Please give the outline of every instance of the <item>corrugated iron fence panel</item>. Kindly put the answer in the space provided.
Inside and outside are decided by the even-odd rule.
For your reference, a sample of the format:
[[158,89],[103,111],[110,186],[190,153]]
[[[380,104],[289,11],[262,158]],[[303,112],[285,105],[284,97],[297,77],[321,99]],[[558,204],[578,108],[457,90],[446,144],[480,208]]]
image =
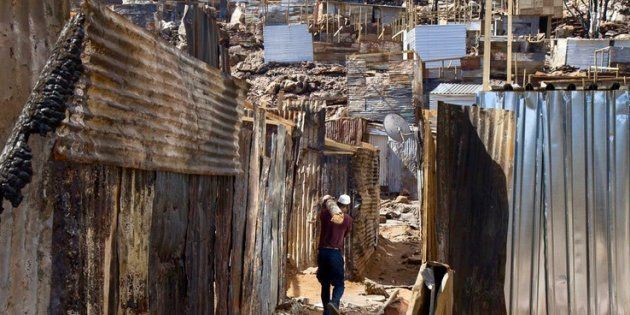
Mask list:
[[347,59],[348,106],[351,116],[364,118],[373,121],[382,121],[387,114],[396,113],[402,116],[410,123],[415,123],[413,102],[414,80],[414,61],[399,61],[395,55],[357,55]]
[[68,107],[69,116],[58,130],[55,151],[58,158],[81,162],[98,162],[125,167],[204,175],[235,175],[241,170],[238,161],[238,130],[241,122],[239,105],[243,96],[242,90],[236,82],[223,76],[219,70],[176,49],[118,14],[87,2],[82,11],[85,15],[85,47],[82,59],[85,71],[80,80],[73,102]]
[[481,93],[481,105],[516,109],[517,125],[513,189],[508,237],[508,256],[506,268],[506,296],[508,311],[512,313],[555,313],[622,314],[630,311],[629,283],[630,271],[625,267],[630,259],[630,157],[630,100],[628,91],[586,91],[535,93]]
[[349,253],[347,269],[351,270],[351,276],[357,278],[361,277],[370,258],[378,244],[379,232],[379,216],[380,196],[379,173],[378,175],[379,159],[378,152],[360,148],[352,158],[351,171],[351,184],[352,190],[357,193],[354,196],[355,202],[359,202],[360,206],[358,210],[351,213],[354,219],[351,236],[351,244]]
[[326,129],[326,137],[327,137],[338,142],[354,145],[360,145],[363,140],[364,136],[367,132],[367,121],[360,118],[344,118],[325,121]]
[[289,217],[288,252],[288,258],[293,267],[301,271],[316,264],[318,229],[316,222],[319,204],[321,196],[322,151],[325,135],[325,112],[320,109],[311,111],[306,108],[296,109],[299,113],[297,117],[297,123],[301,133],[301,137],[296,145],[295,160],[295,170],[293,184],[293,203]]
[[[414,46],[411,48],[417,52],[421,59],[428,60],[455,57],[462,57],[466,55],[466,25],[462,24],[450,24],[446,25],[420,25],[415,27],[414,32],[407,36],[415,36]],[[429,69],[441,67],[442,62],[427,62],[425,67]],[[445,66],[460,66],[460,60],[445,61]]]

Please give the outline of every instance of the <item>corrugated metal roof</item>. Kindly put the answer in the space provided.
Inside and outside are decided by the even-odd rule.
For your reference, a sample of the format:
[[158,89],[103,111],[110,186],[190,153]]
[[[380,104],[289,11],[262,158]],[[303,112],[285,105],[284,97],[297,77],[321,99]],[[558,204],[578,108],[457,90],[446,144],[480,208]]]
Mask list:
[[306,24],[291,24],[289,25],[276,25],[264,26],[263,30],[264,42],[264,58],[265,62],[292,62],[313,61],[313,41],[312,36],[309,32]]
[[483,90],[483,86],[475,84],[462,84],[440,83],[435,89],[430,92],[430,94],[441,95],[475,95],[479,92]]
[[222,75],[220,71],[180,51],[112,11],[94,5],[89,2],[83,8],[86,14],[85,31],[85,47],[82,59],[85,70],[79,82],[72,104],[68,104],[69,115],[57,131],[58,135],[55,146],[56,158],[81,162],[95,162],[139,169],[168,171],[180,173],[208,175],[232,175],[241,172],[238,157],[238,132],[241,122],[241,111],[238,105],[243,101],[244,91],[235,81]]
[[[406,37],[413,37],[415,40],[407,39],[414,50],[417,52],[421,59],[428,60],[455,57],[462,57],[466,55],[466,24],[448,24],[446,25],[420,25],[415,27]],[[425,64],[427,69],[440,67],[442,62],[429,62]],[[446,61],[445,65],[460,66],[460,60]]]

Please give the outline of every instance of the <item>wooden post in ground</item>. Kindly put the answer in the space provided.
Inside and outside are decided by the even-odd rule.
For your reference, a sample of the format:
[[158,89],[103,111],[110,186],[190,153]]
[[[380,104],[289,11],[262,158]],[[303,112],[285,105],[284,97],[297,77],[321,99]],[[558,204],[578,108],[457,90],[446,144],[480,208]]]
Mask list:
[[513,0],[508,0],[508,18],[507,25],[508,29],[507,34],[507,83],[510,84],[512,83],[512,43],[513,39],[512,18],[513,4]]
[[483,67],[483,87],[484,91],[491,91],[490,80],[490,72],[491,40],[492,36],[490,30],[491,28],[492,10],[491,8],[492,4],[490,0],[486,0],[485,3],[484,26],[484,44]]

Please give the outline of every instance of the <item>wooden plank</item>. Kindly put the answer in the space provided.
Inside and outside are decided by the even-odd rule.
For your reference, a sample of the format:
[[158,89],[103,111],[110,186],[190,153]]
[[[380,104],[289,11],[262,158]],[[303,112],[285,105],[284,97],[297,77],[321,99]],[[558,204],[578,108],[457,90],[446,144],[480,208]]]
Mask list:
[[149,246],[153,211],[155,172],[126,169],[122,168],[120,187],[120,206],[118,218],[117,245],[118,266],[119,300],[117,307],[117,313],[147,313],[149,306],[149,294],[147,284],[149,273],[147,267],[149,263]]
[[508,19],[507,23],[508,28],[507,33],[507,65],[506,69],[507,73],[507,77],[506,80],[508,84],[512,84],[512,51],[513,31],[512,26],[513,4],[513,0],[508,0]]
[[232,177],[219,177],[217,182],[218,200],[216,211],[216,235],[218,236],[215,241],[214,254],[215,252],[215,263],[216,277],[215,282],[216,294],[216,314],[229,314],[230,309],[228,304],[230,295],[230,253],[232,222],[233,188],[234,181]]
[[289,227],[289,223],[288,219],[290,215],[293,204],[293,194],[294,162],[296,154],[296,151],[293,145],[292,137],[286,137],[285,152],[290,153],[286,155],[287,159],[285,165],[286,168],[284,205],[280,213],[279,224],[279,251],[280,262],[278,271],[281,276],[278,283],[278,304],[284,303],[286,300],[286,293],[288,289],[288,283],[289,271],[287,267],[287,260]]
[[[247,198],[249,178],[249,172],[245,171],[243,174],[236,176],[234,182],[232,230],[231,260],[230,272],[231,272],[229,305],[232,314],[241,314],[241,295],[242,289],[244,257],[243,256],[245,236],[245,226],[247,215]],[[239,153],[243,170],[249,170],[250,162],[250,153],[252,141],[252,131],[247,129],[242,129],[239,138]]]
[[[189,177],[185,175],[163,172],[156,172],[155,189],[155,196],[153,204],[153,216],[151,224],[149,259],[149,275],[148,279],[149,293],[149,312],[153,314],[181,314],[187,311],[187,277],[185,268],[184,258],[186,247],[186,234],[188,230],[189,186]],[[217,205],[211,205],[213,209]]]
[[185,251],[185,262],[187,285],[187,312],[191,314],[214,314],[213,291],[214,270],[213,263],[218,260],[213,244],[216,243],[214,239],[214,217],[219,208],[213,208],[217,194],[216,187],[221,184],[216,177],[211,177],[194,175],[189,177],[189,199]]
[[280,248],[281,244],[279,237],[284,231],[280,230],[281,224],[281,218],[284,207],[284,202],[286,198],[286,188],[285,183],[286,173],[286,153],[285,148],[287,131],[283,126],[278,129],[277,145],[275,157],[276,161],[273,170],[273,183],[271,197],[272,195],[272,203],[269,204],[272,208],[272,230],[271,228],[272,246],[271,277],[270,282],[271,286],[270,295],[270,313],[273,312],[278,303],[279,285],[279,280],[284,276],[284,272],[279,270],[280,262],[282,258],[279,254],[281,252]]
[[265,305],[266,306],[269,300],[268,293],[268,284],[266,280],[263,276],[264,258],[267,258],[264,252],[265,240],[264,233],[267,227],[265,227],[265,219],[264,214],[265,210],[266,194],[268,188],[268,181],[271,162],[270,158],[263,156],[261,166],[261,174],[259,184],[259,193],[258,198],[259,210],[256,218],[255,241],[255,253],[252,257],[253,261],[252,284],[253,282],[252,296],[256,298],[256,303],[252,305],[252,314],[267,314]]
[[484,44],[483,67],[483,76],[482,74],[483,81],[483,85],[484,91],[490,91],[491,89],[490,83],[491,43],[492,34],[491,29],[491,19],[492,17],[491,6],[492,8],[491,1],[486,0],[484,3],[485,7],[484,20]]
[[119,169],[114,167],[82,165],[60,162],[51,162],[49,176],[56,179],[47,182],[48,203],[53,210],[52,248],[65,249],[53,251],[52,260],[51,298],[49,311],[63,313],[67,311],[74,311],[78,313],[86,313],[90,312],[101,313],[109,307],[110,302],[115,303],[115,295],[109,295],[109,287],[113,284],[117,287],[117,276],[110,277],[112,262],[112,235],[116,227]]
[[[485,109],[439,104],[436,165],[437,189],[437,208],[435,222],[438,244],[438,258],[452,267],[456,272],[454,279],[454,314],[504,314],[506,309],[504,290],[509,207],[508,197],[515,130],[515,121],[514,112],[497,109]],[[475,172],[470,172],[465,166],[475,165]]]
[[253,298],[253,291],[256,286],[254,279],[254,272],[257,271],[254,267],[254,258],[256,255],[256,242],[257,220],[260,205],[259,198],[259,193],[261,169],[261,156],[264,155],[265,139],[265,115],[263,109],[254,109],[253,137],[249,169],[248,200],[248,204],[247,217],[245,229],[246,233],[245,241],[243,275],[243,288],[241,301],[243,301],[242,314],[252,314]]

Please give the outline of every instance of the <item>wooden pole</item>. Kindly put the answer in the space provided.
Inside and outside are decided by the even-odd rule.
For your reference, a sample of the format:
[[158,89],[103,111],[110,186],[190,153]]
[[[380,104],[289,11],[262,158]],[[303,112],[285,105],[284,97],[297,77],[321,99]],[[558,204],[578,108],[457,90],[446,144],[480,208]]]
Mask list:
[[491,22],[492,14],[491,5],[492,5],[490,0],[486,0],[485,3],[484,26],[484,44],[483,67],[483,87],[484,91],[491,91],[490,80],[490,72],[491,40],[492,35],[490,31],[491,27]]
[[[508,29],[507,34],[507,83],[510,84],[512,83],[512,45],[513,39],[512,18],[513,4],[513,0],[508,0],[508,17],[507,25]],[[515,71],[515,73],[519,73]]]

